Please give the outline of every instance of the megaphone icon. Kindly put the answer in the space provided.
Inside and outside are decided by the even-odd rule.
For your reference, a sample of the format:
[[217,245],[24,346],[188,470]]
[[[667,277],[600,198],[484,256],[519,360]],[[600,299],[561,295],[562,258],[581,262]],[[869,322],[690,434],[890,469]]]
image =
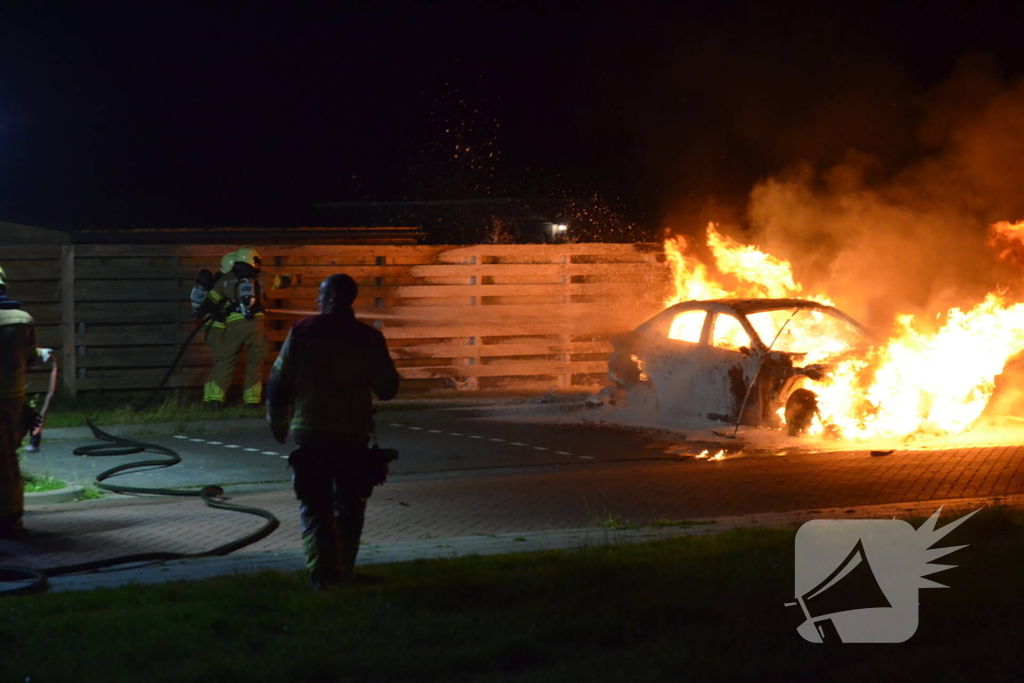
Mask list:
[[891,608],[892,605],[881,588],[869,564],[862,540],[858,540],[846,558],[820,583],[797,598],[807,622],[813,623],[823,642],[843,642],[831,618],[834,614],[854,610],[874,608]]

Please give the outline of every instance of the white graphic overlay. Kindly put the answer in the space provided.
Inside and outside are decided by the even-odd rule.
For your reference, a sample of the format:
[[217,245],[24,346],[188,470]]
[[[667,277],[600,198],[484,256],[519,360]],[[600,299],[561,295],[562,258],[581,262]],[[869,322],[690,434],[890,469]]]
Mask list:
[[935,560],[967,546],[931,547],[978,511],[972,512],[936,530],[941,507],[916,530],[908,522],[900,520],[812,520],[802,525],[796,535],[795,594],[797,601],[786,606],[799,605],[806,619],[796,630],[809,642],[894,643],[907,641],[916,631],[918,624],[918,589],[923,588],[947,587],[923,577],[956,566],[931,564]]

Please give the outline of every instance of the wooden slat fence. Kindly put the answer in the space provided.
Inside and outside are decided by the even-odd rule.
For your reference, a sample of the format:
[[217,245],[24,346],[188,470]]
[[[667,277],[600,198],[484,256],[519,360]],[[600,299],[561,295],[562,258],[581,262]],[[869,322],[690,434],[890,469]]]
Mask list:
[[[266,285],[274,274],[293,275],[293,287],[267,291],[271,310],[314,311],[318,282],[332,273],[347,272],[361,285],[356,315],[383,331],[405,381],[403,389],[537,389],[588,387],[604,382],[610,335],[631,328],[657,311],[668,290],[668,273],[659,244],[569,244],[444,246],[310,245],[261,248]],[[222,255],[238,246],[76,245],[2,248],[0,259],[13,282],[11,292],[37,320],[39,344],[59,349],[66,391],[139,390],[155,387],[195,323],[190,319],[187,298],[199,268],[216,270]],[[199,387],[205,380],[211,362],[200,333],[189,346],[168,387]],[[276,314],[268,316],[267,331],[271,349],[266,372],[296,316]],[[30,390],[39,392],[45,388],[45,372],[31,375]],[[241,383],[241,363],[235,380]]]

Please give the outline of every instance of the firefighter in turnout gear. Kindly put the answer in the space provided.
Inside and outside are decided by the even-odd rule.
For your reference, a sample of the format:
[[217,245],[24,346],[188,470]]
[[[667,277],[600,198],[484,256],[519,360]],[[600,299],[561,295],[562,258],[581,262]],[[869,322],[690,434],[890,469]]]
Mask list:
[[200,270],[190,294],[190,301],[192,316],[198,319],[204,319],[219,311],[207,297],[210,291],[215,286],[216,282],[232,269],[236,256],[236,252],[230,252],[222,257],[218,271],[215,275],[204,269]]
[[371,392],[384,401],[396,396],[400,379],[382,333],[356,319],[352,306],[358,290],[353,278],[339,273],[322,281],[318,300],[322,314],[301,320],[291,330],[274,365],[268,385],[267,418],[276,441],[284,444],[290,429],[298,448],[289,455],[295,493],[299,501],[304,551],[315,589],[323,589],[352,577],[368,498],[381,479],[374,475],[369,439],[373,429],[373,409]]
[[[214,304],[209,294],[219,280],[232,270],[236,258],[234,250],[222,257],[218,273],[212,275],[205,269],[201,271],[190,296],[193,316],[203,321],[204,341],[210,353],[211,358],[215,360],[220,356],[220,343],[223,337],[221,328],[214,328],[212,323],[223,322],[226,316],[221,314],[221,307]],[[218,408],[222,406],[222,402],[210,402],[210,406]]]
[[216,312],[208,326],[206,338],[213,360],[213,366],[204,388],[204,405],[216,408],[224,406],[235,368],[244,348],[247,358],[246,372],[243,388],[243,404],[256,407],[262,401],[262,365],[267,353],[267,343],[264,331],[263,293],[259,278],[261,262],[257,250],[249,245],[223,257],[222,268],[231,256],[233,263],[228,271],[216,281],[207,296],[207,302]]
[[52,354],[52,349],[37,348],[34,321],[30,315],[21,309],[21,304],[6,297],[7,277],[0,267],[0,539],[14,539],[22,533],[22,518],[24,506],[24,492],[17,451],[26,433],[34,426],[26,423],[26,415],[32,415],[25,406],[25,370],[38,361],[47,362]]

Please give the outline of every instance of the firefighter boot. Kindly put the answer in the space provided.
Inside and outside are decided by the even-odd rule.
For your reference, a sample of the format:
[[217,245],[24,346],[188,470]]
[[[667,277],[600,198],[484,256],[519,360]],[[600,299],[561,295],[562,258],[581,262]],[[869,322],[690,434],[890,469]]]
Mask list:
[[204,386],[204,395],[202,405],[204,409],[213,410],[220,410],[225,406],[226,396],[226,391],[213,381],[208,381]]

